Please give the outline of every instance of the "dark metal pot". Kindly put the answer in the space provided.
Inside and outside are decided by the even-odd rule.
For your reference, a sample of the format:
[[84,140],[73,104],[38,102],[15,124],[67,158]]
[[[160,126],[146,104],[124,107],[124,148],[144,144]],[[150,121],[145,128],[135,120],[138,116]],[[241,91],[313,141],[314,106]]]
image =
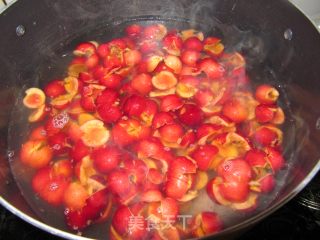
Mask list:
[[[245,220],[225,229],[214,237],[224,239],[236,236],[282,206],[303,189],[320,168],[320,76],[320,35],[310,21],[303,14],[287,1],[281,0],[202,0],[159,1],[137,0],[130,1],[122,0],[113,1],[107,0],[81,0],[77,1],[67,0],[52,1],[48,0],[20,0],[7,10],[0,17],[0,103],[0,152],[0,203],[12,212],[35,226],[59,236],[71,239],[80,239],[82,238],[64,229],[57,229],[55,224],[42,222],[25,201],[11,174],[8,159],[15,153],[8,150],[8,125],[14,126],[11,112],[23,89],[37,85],[41,86],[49,80],[62,74],[71,49],[80,41],[96,39],[106,40],[118,35],[123,27],[133,22],[163,22],[167,25],[180,28],[191,27],[199,28],[207,34],[213,34],[222,37],[227,47],[240,51],[244,54],[248,62],[247,70],[254,82],[269,82],[279,87],[287,117],[285,129],[285,151],[287,165],[280,175],[279,185],[271,203],[256,211]],[[87,237],[100,236],[96,233]]]

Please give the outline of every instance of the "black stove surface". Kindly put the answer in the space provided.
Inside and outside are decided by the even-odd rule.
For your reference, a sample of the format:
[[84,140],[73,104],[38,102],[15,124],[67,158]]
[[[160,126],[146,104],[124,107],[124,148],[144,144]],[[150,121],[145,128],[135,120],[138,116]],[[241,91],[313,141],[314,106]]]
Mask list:
[[[287,204],[240,237],[239,240],[308,240],[319,239],[320,233],[320,173],[301,193]],[[0,240],[10,240],[61,240],[61,238],[56,237],[34,227],[12,214],[2,207],[0,205]]]

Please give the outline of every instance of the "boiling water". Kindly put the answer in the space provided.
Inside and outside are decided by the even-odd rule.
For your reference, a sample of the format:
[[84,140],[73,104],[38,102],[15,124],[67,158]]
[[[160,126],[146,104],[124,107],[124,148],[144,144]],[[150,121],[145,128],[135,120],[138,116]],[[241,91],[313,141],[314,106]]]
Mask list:
[[[40,63],[33,85],[29,85],[22,89],[12,113],[11,123],[8,136],[9,150],[8,150],[12,172],[21,191],[26,200],[37,215],[47,224],[66,231],[70,231],[65,224],[62,207],[57,208],[49,206],[38,198],[34,193],[31,187],[31,178],[35,171],[23,165],[19,160],[19,150],[22,144],[27,138],[32,127],[27,124],[28,111],[22,105],[22,100],[24,96],[24,90],[33,86],[43,87],[47,80],[64,76],[66,67],[71,58],[71,51],[77,43],[92,40],[103,42],[111,39],[120,36],[119,29],[124,29],[126,25],[132,24],[132,22],[145,25],[157,22],[165,24],[169,28],[186,29],[190,27],[201,30],[207,35],[217,36],[222,38],[227,49],[233,51],[237,50],[242,51],[247,50],[247,55],[248,68],[253,84],[263,82],[275,85],[282,90],[281,80],[276,77],[272,70],[258,65],[256,63],[262,62],[266,58],[265,47],[262,40],[251,32],[242,31],[234,27],[224,25],[218,22],[202,23],[197,23],[182,19],[140,18],[142,19],[133,19],[123,22],[105,23],[90,31],[87,30],[79,33],[74,38],[66,39],[56,46],[52,62],[48,60]],[[260,195],[258,209],[253,212],[236,212],[230,209],[216,204],[210,200],[203,189],[196,199],[182,207],[180,214],[187,217],[194,215],[202,211],[212,211],[217,212],[222,219],[224,223],[225,228],[231,227],[246,220],[262,211],[270,206],[285,182],[288,170],[292,165],[294,155],[289,155],[296,146],[294,141],[296,133],[295,126],[297,120],[291,114],[284,91],[281,94],[282,101],[280,104],[285,110],[287,120],[283,128],[284,134],[284,150],[287,160],[287,168],[281,171],[277,175],[277,186],[271,195]],[[107,238],[108,234],[108,227],[105,226],[110,222],[91,226],[83,232],[83,236],[95,238]]]

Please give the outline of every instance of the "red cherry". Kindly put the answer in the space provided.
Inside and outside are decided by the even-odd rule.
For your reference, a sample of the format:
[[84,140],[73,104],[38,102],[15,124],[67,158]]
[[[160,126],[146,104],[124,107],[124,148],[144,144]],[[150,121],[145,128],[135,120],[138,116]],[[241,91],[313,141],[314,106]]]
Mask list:
[[252,171],[250,166],[245,160],[241,159],[236,159],[232,160],[226,160],[219,165],[217,171],[218,175],[222,177],[225,181],[232,182],[248,182],[252,177]]
[[129,116],[134,116],[139,117],[142,113],[144,110],[146,106],[146,99],[142,97],[137,95],[133,95],[126,99],[123,108],[124,113],[128,115]]
[[155,129],[157,129],[167,124],[171,124],[174,123],[174,119],[172,115],[170,113],[164,112],[160,112],[156,113],[153,119],[152,123],[152,127]]
[[185,50],[187,51],[183,51],[181,55],[181,61],[188,66],[194,67],[195,65],[196,67],[197,62],[200,58],[200,52],[193,50]]
[[131,85],[133,89],[134,89],[139,93],[143,95],[145,95],[149,93],[152,89],[152,84],[151,80],[152,78],[150,74],[144,73],[143,73],[136,75],[131,81]]
[[210,164],[218,152],[218,148],[212,145],[204,144],[206,145],[202,145],[198,146],[192,154],[192,158],[196,160],[197,164],[199,169],[203,171],[207,171],[210,165]]
[[246,200],[249,194],[249,186],[247,182],[239,182],[235,181],[233,182],[225,182],[220,185],[219,188],[221,195],[227,200],[234,202],[242,202]]
[[236,123],[239,123],[245,121],[248,117],[248,112],[247,105],[246,107],[243,103],[236,99],[231,99],[224,104],[223,107],[222,111],[224,116],[228,117],[231,120]]
[[142,27],[140,25],[136,24],[132,24],[132,25],[127,26],[125,30],[126,33],[128,37],[136,38],[140,36],[138,35],[140,35],[142,31]]
[[194,50],[199,52],[202,51],[203,47],[203,43],[196,37],[191,37],[187,39],[186,39],[183,45],[184,48],[190,50]]
[[73,147],[70,152],[70,158],[76,162],[80,162],[82,159],[84,157],[88,155],[90,150],[82,141],[83,140],[78,140]]
[[214,60],[210,58],[204,58],[206,59],[202,59],[199,63],[199,69],[205,73],[209,78],[216,79],[220,78],[224,76],[226,71],[223,66]]
[[177,110],[183,106],[183,103],[181,99],[178,95],[174,94],[170,94],[172,95],[167,95],[162,98],[161,101],[160,106],[160,110],[164,112],[174,111]]
[[47,97],[54,98],[59,96],[65,93],[66,92],[65,89],[64,84],[62,80],[52,80],[45,86],[44,91]]
[[132,184],[129,177],[128,171],[123,169],[119,169],[112,171],[108,176],[108,185],[111,192],[120,196],[126,194],[130,189],[131,184]]
[[169,124],[171,125],[166,125],[162,126],[159,130],[160,135],[162,140],[172,143],[176,143],[180,140],[181,141],[182,136],[183,138],[184,131],[181,125],[177,124]]
[[100,93],[97,97],[96,100],[96,104],[97,106],[102,105],[112,105],[116,102],[119,97],[119,93],[112,89],[106,89]]
[[97,109],[97,111],[102,120],[106,123],[114,123],[118,121],[121,118],[122,114],[122,113],[119,107],[117,106],[104,105],[100,105]]
[[202,122],[203,118],[203,113],[200,108],[193,104],[185,104],[179,111],[178,116],[181,122],[188,126],[189,126],[193,127],[198,125]]
[[92,152],[91,156],[94,162],[94,164],[98,171],[102,173],[107,173],[116,168],[120,162],[121,154],[120,150],[118,148],[110,146],[105,147],[97,149]]
[[100,84],[101,84],[107,87],[107,88],[116,89],[120,87],[123,77],[117,74],[110,74],[112,75],[107,74],[100,78],[99,79]]

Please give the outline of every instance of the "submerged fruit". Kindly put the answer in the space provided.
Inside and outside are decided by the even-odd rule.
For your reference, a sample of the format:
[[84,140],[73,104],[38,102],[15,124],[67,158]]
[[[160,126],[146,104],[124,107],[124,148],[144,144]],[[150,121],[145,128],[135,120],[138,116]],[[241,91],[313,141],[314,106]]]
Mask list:
[[[132,24],[126,27],[124,36],[100,43],[91,41],[78,44],[73,52],[75,56],[66,68],[66,75],[51,81],[42,90],[38,88],[28,88],[22,103],[29,111],[28,124],[35,124],[21,146],[19,157],[22,163],[34,171],[31,182],[34,193],[48,205],[55,206],[63,205],[66,223],[71,229],[78,232],[97,223],[108,230],[110,239],[182,239],[204,237],[221,231],[224,225],[229,226],[228,220],[239,211],[251,211],[258,207],[260,194],[270,194],[277,183],[277,172],[284,168],[285,162],[282,151],[283,133],[280,126],[285,122],[285,112],[278,106],[279,90],[268,84],[257,85],[254,90],[250,84],[250,78],[246,71],[246,58],[215,36],[206,36],[201,32],[194,29],[182,30],[168,29],[161,23],[149,25]],[[209,199],[220,205],[218,213],[213,212]],[[224,210],[228,211],[228,218],[224,218]],[[206,204],[198,204],[204,199]],[[61,210],[57,208],[49,211]]]

